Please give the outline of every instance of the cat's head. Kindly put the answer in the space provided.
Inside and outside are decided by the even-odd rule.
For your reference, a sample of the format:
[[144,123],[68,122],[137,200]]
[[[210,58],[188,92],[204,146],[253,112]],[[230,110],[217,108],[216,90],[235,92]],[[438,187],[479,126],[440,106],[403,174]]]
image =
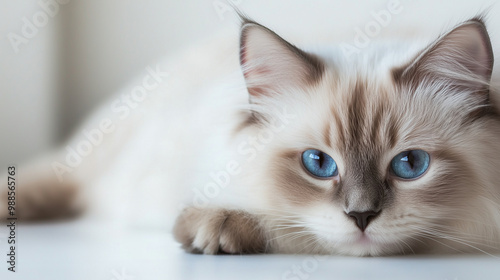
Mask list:
[[[419,51],[413,52],[401,47],[383,47],[349,59],[336,50],[317,55],[299,49],[256,22],[245,20],[242,26],[240,59],[250,97],[251,111],[245,124],[252,133],[271,131],[274,135],[272,143],[263,145],[260,159],[252,162],[251,175],[262,179],[259,191],[266,192],[267,206],[278,212],[277,225],[302,227],[301,233],[308,235],[328,251],[356,255],[376,255],[411,251],[419,247],[420,241],[439,237],[439,233],[456,236],[446,230],[459,227],[461,221],[473,218],[468,213],[480,211],[474,198],[484,195],[481,189],[481,169],[487,155],[479,147],[484,144],[490,112],[488,99],[493,60],[491,44],[485,27],[481,19],[473,19],[460,25]],[[280,119],[279,114],[290,114],[294,117],[284,125],[274,126],[271,120]]]

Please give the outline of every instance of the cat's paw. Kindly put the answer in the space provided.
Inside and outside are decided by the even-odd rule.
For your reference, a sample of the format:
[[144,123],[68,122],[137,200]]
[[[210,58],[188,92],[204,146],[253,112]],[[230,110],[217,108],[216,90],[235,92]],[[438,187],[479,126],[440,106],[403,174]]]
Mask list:
[[265,253],[267,242],[262,228],[257,217],[244,211],[228,210],[224,209],[202,208],[189,207],[184,210],[177,219],[174,229],[174,235],[177,241],[181,243],[186,251],[193,253],[214,254],[246,254]]

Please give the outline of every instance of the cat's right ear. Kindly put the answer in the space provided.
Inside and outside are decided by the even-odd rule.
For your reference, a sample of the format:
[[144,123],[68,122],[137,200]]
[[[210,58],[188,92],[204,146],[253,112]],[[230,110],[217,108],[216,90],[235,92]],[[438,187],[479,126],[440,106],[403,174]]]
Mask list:
[[265,27],[253,21],[244,18],[241,29],[240,48],[240,62],[251,99],[256,98],[263,95],[268,96],[281,94],[291,88],[304,87],[316,83],[320,78],[323,72],[324,67],[321,61],[314,56],[303,51],[289,43],[272,31]]

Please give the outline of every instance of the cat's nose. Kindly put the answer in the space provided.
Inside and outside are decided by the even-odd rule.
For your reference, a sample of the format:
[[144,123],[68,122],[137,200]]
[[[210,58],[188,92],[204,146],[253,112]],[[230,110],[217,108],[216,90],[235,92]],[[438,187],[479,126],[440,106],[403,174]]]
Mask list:
[[373,211],[369,211],[361,212],[352,211],[346,214],[356,221],[356,224],[360,230],[364,232],[369,223],[380,213],[378,212]]

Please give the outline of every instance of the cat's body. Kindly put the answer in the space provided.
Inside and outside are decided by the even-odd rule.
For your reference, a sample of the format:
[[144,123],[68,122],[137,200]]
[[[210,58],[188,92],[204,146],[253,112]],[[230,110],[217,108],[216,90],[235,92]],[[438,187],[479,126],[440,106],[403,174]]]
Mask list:
[[[123,215],[138,213],[160,217],[169,208],[177,209],[180,201],[191,205],[178,218],[174,234],[188,251],[208,253],[299,253],[344,254],[359,256],[408,253],[484,251],[493,253],[500,249],[500,188],[496,178],[500,164],[500,118],[487,96],[496,94],[489,86],[493,57],[482,21],[475,19],[462,25],[430,46],[414,42],[407,44],[384,44],[369,48],[356,55],[348,56],[338,47],[328,47],[310,55],[290,45],[263,26],[245,19],[242,30],[240,58],[244,74],[239,70],[237,41],[210,46],[211,51],[186,57],[160,70],[171,74],[126,117],[106,107],[83,128],[90,129],[98,127],[103,118],[112,118],[117,131],[105,135],[104,139],[72,172],[63,174],[62,189],[72,181],[83,182],[109,194],[107,199],[118,193],[129,195],[126,205],[133,205],[135,197],[139,206],[122,207]],[[401,181],[390,168],[392,159],[402,151],[425,150],[430,156],[430,166],[420,177]],[[308,149],[317,149],[331,156],[338,166],[338,175],[322,178],[310,176],[300,156]],[[50,159],[52,170],[54,161],[65,163],[66,149]],[[83,139],[80,135],[67,145],[76,148]],[[349,213],[374,213],[363,220]],[[29,213],[30,203],[24,202],[19,212]],[[37,218],[37,210],[25,217]],[[69,201],[64,195],[59,201]],[[153,198],[163,196],[169,200]]]

